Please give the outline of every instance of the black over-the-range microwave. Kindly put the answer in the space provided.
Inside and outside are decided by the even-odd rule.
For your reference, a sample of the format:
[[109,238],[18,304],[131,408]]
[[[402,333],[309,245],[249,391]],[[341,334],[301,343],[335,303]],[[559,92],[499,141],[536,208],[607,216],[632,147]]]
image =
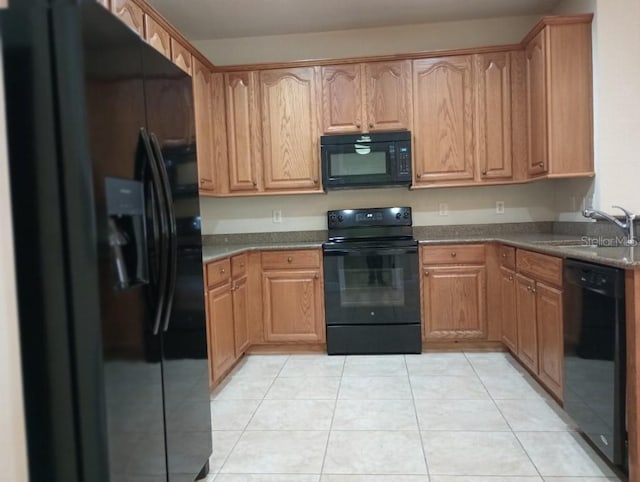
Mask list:
[[395,131],[364,134],[352,134],[321,136],[321,150],[323,185],[326,190],[379,187],[390,186],[409,186],[412,180],[411,165],[411,133],[407,131]]

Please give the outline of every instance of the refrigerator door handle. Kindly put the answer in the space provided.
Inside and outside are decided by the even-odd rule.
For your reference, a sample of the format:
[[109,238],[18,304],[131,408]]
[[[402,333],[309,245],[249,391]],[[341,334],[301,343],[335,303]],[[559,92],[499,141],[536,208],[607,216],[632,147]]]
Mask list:
[[175,210],[172,197],[171,187],[165,165],[163,154],[157,137],[154,133],[150,133],[150,137],[155,158],[158,161],[160,174],[165,197],[168,219],[169,237],[168,280],[166,294],[166,304],[163,316],[164,320],[163,327],[163,331],[167,331],[169,327],[175,291],[177,276],[177,232]]
[[[156,211],[152,210],[153,222],[160,225],[159,242],[159,272],[157,286],[157,292],[154,297],[153,303],[155,306],[155,311],[153,317],[153,327],[152,331],[154,335],[158,335],[163,318],[164,308],[166,304],[166,295],[168,279],[168,265],[169,261],[168,256],[169,232],[166,207],[166,198],[163,194],[163,188],[161,175],[157,160],[154,154],[149,136],[144,128],[140,128],[140,137],[151,175],[151,179],[152,196],[156,198],[158,207],[159,217],[155,216]],[[142,171],[144,173],[144,165]]]

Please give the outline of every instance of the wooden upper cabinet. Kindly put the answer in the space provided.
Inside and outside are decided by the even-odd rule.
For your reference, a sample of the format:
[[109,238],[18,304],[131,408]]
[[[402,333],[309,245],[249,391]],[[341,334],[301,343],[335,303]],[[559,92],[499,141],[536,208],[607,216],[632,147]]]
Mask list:
[[259,122],[259,108],[256,97],[257,93],[257,73],[251,72],[225,73],[226,120],[228,143],[229,192],[248,191],[254,191],[258,189],[258,176],[257,169],[260,157]]
[[423,305],[424,339],[429,340],[484,339],[487,335],[487,331],[485,306],[486,292],[486,271],[485,266],[463,265],[453,266],[424,266],[423,271]]
[[411,62],[407,60],[400,61],[376,62],[321,67],[322,87],[323,131],[328,134],[332,133],[369,132],[392,130],[409,130],[411,125]]
[[316,77],[316,68],[299,68],[260,71],[260,88],[262,127],[263,181],[265,191],[321,191],[319,179],[319,86]]
[[528,176],[533,176],[546,173],[548,169],[547,132],[547,85],[546,78],[547,74],[546,59],[547,40],[548,30],[544,29],[536,35],[527,46],[525,52],[526,74],[527,118],[528,148]]
[[97,3],[103,6],[108,9],[110,9],[110,7],[109,0],[97,0]]
[[562,292],[558,289],[547,286],[541,283],[536,283],[538,341],[539,351],[539,377],[543,382],[559,399],[563,399],[563,365],[564,361],[563,334],[563,313]]
[[362,67],[359,63],[334,66],[325,66],[321,67],[322,87],[323,130],[326,134],[360,132],[363,127],[363,116]]
[[115,16],[119,18],[124,23],[139,34],[142,37],[144,37],[144,13],[141,7],[130,0],[111,0],[111,10]]
[[440,181],[469,181],[474,179],[474,92],[472,55],[415,60],[413,64],[414,134],[413,152],[415,177],[414,183],[419,185]]
[[364,91],[365,97],[366,127],[368,131],[401,130],[410,130],[412,113],[411,66],[411,61],[407,60],[399,60],[401,61],[373,62],[363,64],[365,87]]
[[228,167],[229,163],[227,139],[226,109],[224,75],[220,73],[211,73],[211,128],[212,134],[210,147],[213,165],[214,179],[216,180],[215,189],[218,193],[227,193],[229,189],[228,182]]
[[171,38],[171,51],[172,59],[173,63],[179,67],[188,74],[192,76],[192,57],[191,53],[188,48],[179,41],[172,37]]
[[511,92],[511,65],[509,52],[499,52],[495,53],[481,54],[475,56],[477,99],[476,121],[477,135],[476,139],[477,157],[480,173],[480,179],[494,179],[498,178],[507,179],[512,177],[512,153]]
[[193,91],[195,106],[196,132],[197,158],[199,181],[199,187],[201,191],[215,191],[216,186],[215,179],[215,167],[212,146],[212,127],[213,123],[212,114],[212,97],[211,74],[207,67],[194,58],[193,81]]
[[144,15],[145,29],[145,38],[148,43],[170,60],[171,60],[171,37],[167,30],[165,29],[152,18],[146,14]]

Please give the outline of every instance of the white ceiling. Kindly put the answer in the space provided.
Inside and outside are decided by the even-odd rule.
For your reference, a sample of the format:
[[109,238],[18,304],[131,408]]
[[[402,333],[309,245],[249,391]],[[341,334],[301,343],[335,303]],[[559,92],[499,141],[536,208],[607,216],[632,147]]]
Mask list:
[[445,21],[549,13],[561,0],[148,0],[190,40],[199,40],[328,31]]

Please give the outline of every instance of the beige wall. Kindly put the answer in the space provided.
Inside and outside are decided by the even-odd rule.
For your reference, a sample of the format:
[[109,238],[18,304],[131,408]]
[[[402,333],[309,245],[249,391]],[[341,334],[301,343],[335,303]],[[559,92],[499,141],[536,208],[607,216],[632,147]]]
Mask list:
[[[556,185],[566,181],[545,181],[537,183],[498,187],[482,187],[447,189],[434,189],[410,191],[406,189],[386,189],[335,191],[322,195],[275,196],[271,197],[218,199],[214,198],[201,198],[203,230],[204,234],[218,234],[277,231],[315,230],[326,229],[326,211],[332,209],[401,205],[413,207],[414,225],[468,224],[556,220],[557,214],[554,207]],[[272,223],[272,210],[282,210],[283,223]],[[505,201],[505,213],[500,215],[495,213],[495,201]],[[447,216],[439,216],[439,203],[447,203],[449,212]]]
[[338,58],[391,54],[505,44],[520,42],[525,34],[539,18],[538,16],[523,16],[436,23],[316,33],[194,41],[194,45],[217,65],[223,65],[315,59]]
[[28,481],[25,448],[24,417],[22,402],[22,393],[16,298],[12,238],[7,155],[2,56],[0,56],[0,230],[3,234],[0,238],[0,482],[24,482]]

